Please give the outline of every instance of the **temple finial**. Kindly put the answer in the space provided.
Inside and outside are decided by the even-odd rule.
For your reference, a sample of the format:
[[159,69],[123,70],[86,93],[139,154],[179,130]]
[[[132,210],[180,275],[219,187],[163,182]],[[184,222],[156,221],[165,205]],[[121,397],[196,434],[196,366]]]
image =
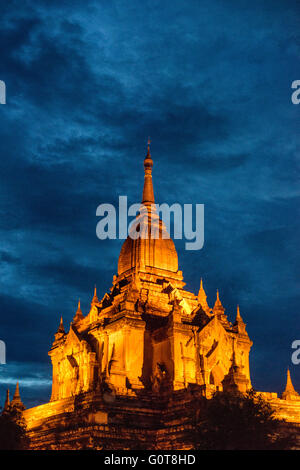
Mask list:
[[237,310],[236,321],[235,319],[236,323],[238,321],[242,321],[242,317],[241,317],[239,305],[237,305]]
[[225,309],[222,304],[220,300],[219,293],[218,289],[217,288],[216,299],[213,309],[213,313],[218,315],[222,315],[221,316],[222,319],[225,311]]
[[242,334],[247,334],[246,331],[246,325],[243,320],[241,316],[240,311],[239,305],[237,305],[237,312],[235,321],[233,325],[235,331]]
[[207,303],[207,297],[203,286],[203,282],[202,277],[200,281],[200,286],[198,294],[198,300],[201,306],[204,311],[209,312],[209,307]]
[[215,309],[223,308],[222,304],[220,300],[219,294],[219,290],[217,288],[216,295],[216,299],[215,303],[214,308]]
[[144,169],[145,173],[144,180],[144,186],[143,191],[142,204],[155,204],[153,187],[152,178],[152,173],[153,161],[150,152],[150,138],[148,139],[147,148],[147,154],[144,160]]
[[150,157],[151,157],[150,150],[150,146],[151,142],[150,137],[148,137],[147,146],[147,156]]
[[83,314],[81,310],[80,302],[80,298],[78,302],[78,307],[73,320],[73,323],[75,323],[83,319],[84,318]]
[[299,394],[296,391],[292,383],[289,367],[287,370],[287,381],[285,389],[283,393],[282,394],[282,399],[289,400],[299,400],[300,398]]
[[92,301],[92,304],[98,303],[99,301],[97,295],[97,289],[95,284],[94,289],[94,293]]
[[13,398],[11,402],[11,406],[14,407],[21,409],[23,409],[25,408],[21,400],[19,388],[19,382],[17,382],[16,387],[16,389]]
[[292,383],[291,376],[289,368],[287,370],[287,381],[286,385],[285,392],[295,392],[295,391],[294,387]]
[[64,334],[65,332],[63,322],[63,318],[61,315],[59,327],[58,328],[57,333],[62,333]]
[[15,392],[13,399],[18,398],[20,398],[19,383],[20,382],[17,382]]

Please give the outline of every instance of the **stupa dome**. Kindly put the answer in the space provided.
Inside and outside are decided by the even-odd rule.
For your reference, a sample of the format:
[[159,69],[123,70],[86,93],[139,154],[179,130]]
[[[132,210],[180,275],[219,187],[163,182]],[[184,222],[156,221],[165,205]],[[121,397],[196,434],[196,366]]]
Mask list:
[[[178,273],[178,258],[174,243],[167,231],[164,223],[160,220],[156,211],[155,206],[152,178],[152,173],[153,161],[150,154],[149,141],[148,144],[148,151],[144,161],[145,177],[141,210],[134,223],[133,228],[124,243],[121,250],[118,263],[118,276],[133,268],[148,267]],[[141,233],[139,237],[132,236],[132,231]],[[152,235],[156,232],[156,236]]]
[[123,244],[120,254],[118,264],[118,276],[133,268],[141,266],[150,267],[174,272],[178,272],[178,258],[174,243],[171,238],[167,239],[161,238],[154,239],[150,237],[149,239],[141,239],[143,238],[133,239],[129,236]]

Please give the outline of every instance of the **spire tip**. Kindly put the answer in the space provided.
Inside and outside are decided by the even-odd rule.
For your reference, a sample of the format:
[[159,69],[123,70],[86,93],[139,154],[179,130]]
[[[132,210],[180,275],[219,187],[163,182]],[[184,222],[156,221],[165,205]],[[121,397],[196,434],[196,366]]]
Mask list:
[[147,156],[150,156],[150,146],[151,142],[150,137],[148,137],[147,146]]
[[152,178],[152,173],[153,161],[150,152],[150,138],[148,138],[147,149],[147,154],[144,160],[144,169],[145,173],[144,180],[144,186],[143,191],[142,204],[148,203],[153,204],[155,204],[153,187]]

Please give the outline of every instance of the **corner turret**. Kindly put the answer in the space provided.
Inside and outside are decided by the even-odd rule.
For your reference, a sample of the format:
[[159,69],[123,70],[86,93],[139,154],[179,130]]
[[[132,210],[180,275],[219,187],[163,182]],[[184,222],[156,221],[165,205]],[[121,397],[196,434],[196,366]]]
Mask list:
[[12,400],[10,404],[10,405],[11,408],[15,408],[21,411],[22,411],[26,408],[25,407],[21,399],[19,389],[19,382],[17,382],[16,387],[16,389]]
[[289,367],[287,370],[287,381],[285,389],[283,393],[282,394],[281,398],[285,400],[300,400],[300,395],[296,391],[292,383]]

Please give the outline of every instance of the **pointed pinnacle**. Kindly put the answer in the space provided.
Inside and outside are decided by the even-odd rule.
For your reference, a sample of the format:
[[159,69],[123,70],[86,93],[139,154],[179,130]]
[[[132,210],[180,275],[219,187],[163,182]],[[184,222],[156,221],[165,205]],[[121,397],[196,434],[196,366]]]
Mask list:
[[78,307],[73,320],[73,323],[79,321],[84,318],[83,314],[81,310],[80,303],[80,298],[78,302]]
[[150,151],[150,146],[151,142],[150,137],[148,137],[147,146],[147,156],[151,157],[149,156],[151,156]]
[[292,382],[289,367],[287,370],[287,381],[286,385],[285,392],[290,391],[295,392],[294,386],[293,386]]
[[20,398],[19,383],[20,382],[17,382],[15,392],[13,398],[14,401],[16,398]]
[[24,409],[24,406],[21,399],[20,395],[19,386],[19,382],[17,382],[16,387],[16,389],[12,400],[11,403],[12,406],[16,406],[20,408],[20,409]]
[[219,295],[219,291],[217,290],[216,300],[214,306],[213,311],[216,312],[220,312],[224,313],[225,310],[220,300]]
[[206,299],[206,295],[203,285],[202,277],[201,279],[200,282],[200,287],[198,293],[198,297],[200,296],[201,298],[205,297]]
[[61,315],[59,327],[58,328],[57,333],[65,333],[63,322],[63,318]]
[[98,303],[99,301],[97,295],[97,289],[95,284],[94,289],[94,295],[92,300],[92,304],[94,303]]
[[242,321],[242,317],[241,317],[239,305],[237,305],[237,310],[236,321]]
[[202,277],[200,281],[200,286],[198,294],[198,299],[200,299],[201,297],[202,300],[207,298],[203,285]]
[[200,304],[203,310],[207,312],[210,310],[207,301],[207,297],[204,289],[203,284],[202,278],[201,278],[199,291],[198,294],[198,301]]
[[144,160],[144,173],[145,171],[144,179],[144,183],[142,200],[142,204],[155,204],[154,193],[153,189],[152,174],[153,161],[150,152],[150,138],[148,141],[147,152],[147,154]]

